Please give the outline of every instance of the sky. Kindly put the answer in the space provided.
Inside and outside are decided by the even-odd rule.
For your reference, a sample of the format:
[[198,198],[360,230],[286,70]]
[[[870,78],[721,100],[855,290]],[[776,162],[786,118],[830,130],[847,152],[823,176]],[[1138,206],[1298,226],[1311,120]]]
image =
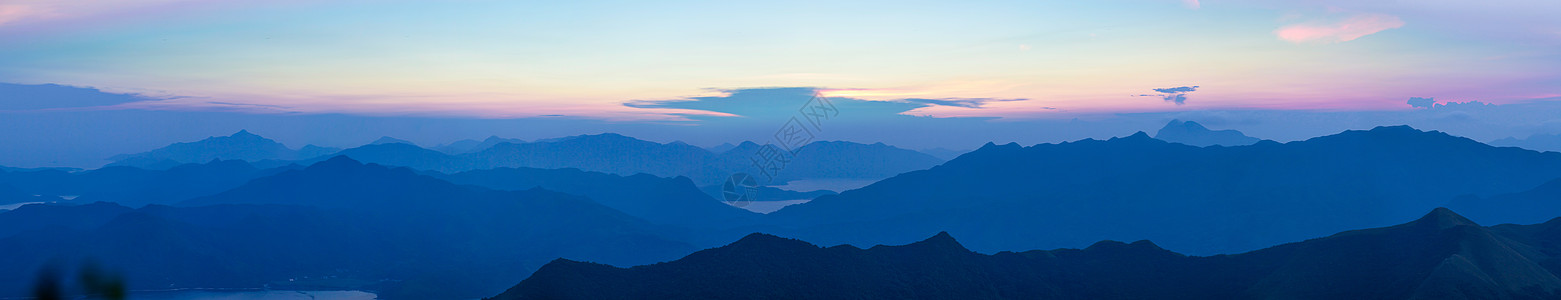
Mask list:
[[[1208,1],[1186,0],[1025,1],[295,1],[112,0],[94,1],[0,0],[0,84],[0,127],[0,149],[22,158],[0,158],[0,165],[92,165],[113,154],[248,129],[298,147],[305,143],[348,147],[387,134],[431,145],[496,134],[530,139],[612,131],[658,141],[681,140],[700,145],[761,139],[815,93],[843,102],[841,123],[824,138],[889,143],[911,148],[974,148],[987,141],[1033,143],[1131,134],[1179,117],[1277,140],[1293,140],[1361,127],[1404,124],[1452,132],[1481,140],[1561,131],[1551,104],[1561,92],[1561,1]],[[1495,109],[1410,105],[1413,98],[1492,104]]]

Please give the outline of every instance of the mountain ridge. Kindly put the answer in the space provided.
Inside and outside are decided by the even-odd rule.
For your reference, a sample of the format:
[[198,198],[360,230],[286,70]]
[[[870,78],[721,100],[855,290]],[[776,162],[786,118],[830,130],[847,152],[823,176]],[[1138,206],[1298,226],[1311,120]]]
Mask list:
[[[1287,143],[1268,142],[1232,147],[1199,147],[1148,138],[1144,133],[1104,140],[1093,139],[1029,146],[992,143],[933,168],[900,174],[858,189],[825,196],[770,213],[794,228],[783,233],[825,243],[900,244],[941,231],[967,235],[966,246],[985,252],[1019,248],[1053,248],[1085,245],[1101,238],[1124,240],[1150,239],[1172,250],[1199,255],[1248,251],[1292,240],[1356,228],[1383,226],[1442,205],[1459,195],[1492,195],[1527,190],[1561,176],[1561,153],[1543,153],[1520,149],[1495,147],[1436,131],[1419,131],[1405,125],[1358,130]],[[999,224],[1009,229],[996,234],[976,234]],[[1080,229],[1073,231],[1044,231],[1061,225]],[[1170,223],[1184,228],[1180,231],[1165,230]],[[1214,221],[1190,216],[1216,216]]]
[[[1378,299],[1519,299],[1561,296],[1561,280],[1554,275],[1561,266],[1542,267],[1536,260],[1554,261],[1554,256],[1535,251],[1513,251],[1533,247],[1522,234],[1502,234],[1474,223],[1443,207],[1413,221],[1389,227],[1356,230],[1246,253],[1205,257],[1187,256],[1159,248],[1149,241],[1126,243],[1104,240],[1084,249],[1036,250],[988,254],[967,251],[945,231],[912,244],[861,249],[847,245],[824,247],[794,239],[755,232],[726,246],[699,251],[674,261],[624,268],[556,259],[505,292],[487,299],[631,299],[641,297],[678,298],[709,298],[874,299],[878,298],[937,299],[952,296],[968,299],[1027,299],[1041,297],[1056,299],[1141,298],[1178,299],[1367,298]],[[1512,226],[1540,227],[1546,224]]]

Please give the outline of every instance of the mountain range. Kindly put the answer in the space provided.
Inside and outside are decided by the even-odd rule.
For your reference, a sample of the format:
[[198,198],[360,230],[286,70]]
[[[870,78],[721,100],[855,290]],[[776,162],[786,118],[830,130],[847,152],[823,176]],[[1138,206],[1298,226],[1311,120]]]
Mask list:
[[1538,151],[1544,151],[1561,152],[1561,134],[1536,134],[1523,139],[1518,139],[1514,137],[1510,137],[1491,141],[1490,144],[1494,146],[1513,147],[1518,147]]
[[1236,130],[1210,130],[1198,123],[1191,121],[1172,120],[1155,134],[1154,138],[1170,142],[1202,147],[1211,146],[1239,146],[1256,144],[1260,139],[1248,136]]
[[148,204],[169,204],[195,197],[213,194],[237,187],[252,179],[271,175],[301,166],[293,165],[262,169],[240,160],[214,160],[209,162],[184,164],[161,170],[119,166],[106,167],[94,170],[71,172],[50,169],[10,172],[0,171],[0,185],[12,186],[16,192],[31,195],[42,195],[50,198],[63,196],[68,197],[79,203],[110,202],[136,207]]
[[49,196],[26,193],[9,184],[0,183],[0,205],[36,202],[45,202],[58,201],[62,200],[59,196]]
[[455,155],[484,150],[490,148],[495,145],[503,143],[521,144],[527,142],[520,139],[509,139],[496,136],[491,136],[481,141],[468,139],[458,141],[443,145],[437,146],[431,149],[445,153]]
[[548,263],[530,277],[492,299],[512,300],[527,299],[1553,299],[1561,295],[1561,255],[1561,219],[1534,225],[1482,226],[1440,207],[1414,221],[1391,227],[1357,230],[1240,254],[1201,257],[1181,255],[1144,240],[1130,243],[1102,241],[1085,248],[982,254],[968,250],[946,232],[904,246],[876,246],[866,249],[845,245],[824,248],[798,240],[756,233],[723,247],[699,251],[675,261],[627,268],[561,259]]
[[[581,197],[541,189],[502,191],[450,183],[406,169],[359,163],[343,156],[302,168],[256,179],[224,192],[188,200],[174,206],[150,205],[135,209],[109,203],[73,206],[33,204],[0,214],[0,224],[16,226],[3,229],[0,244],[0,270],[18,270],[0,275],[0,295],[21,295],[31,286],[33,271],[56,262],[104,261],[125,274],[133,290],[181,288],[249,288],[273,285],[376,290],[382,297],[408,299],[478,297],[498,292],[555,257],[570,257],[613,264],[642,264],[674,258],[696,248],[684,242],[687,232],[647,222]],[[337,278],[314,284],[304,278]]]
[[179,143],[141,153],[118,155],[110,158],[113,162],[108,166],[129,166],[153,169],[163,169],[188,163],[202,163],[214,160],[242,160],[249,161],[272,160],[290,160],[310,158],[333,153],[342,149],[322,147],[311,145],[295,150],[273,140],[242,130],[229,136],[210,137],[199,141]]
[[[532,142],[494,137],[474,144],[464,142],[428,149],[400,139],[385,137],[367,145],[346,149],[331,149],[312,147],[297,151],[289,150],[280,143],[242,131],[228,137],[216,137],[196,142],[175,144],[146,153],[118,156],[112,166],[136,166],[153,169],[162,169],[185,163],[198,163],[219,159],[243,159],[263,168],[312,164],[336,156],[348,156],[366,162],[448,173],[506,167],[520,167],[549,169],[570,168],[624,175],[643,173],[664,177],[687,176],[701,186],[719,184],[734,173],[743,172],[756,175],[764,172],[754,166],[754,156],[761,145],[746,142],[719,153],[678,142],[663,144],[610,133],[539,140]],[[828,178],[879,179],[910,171],[928,168],[944,161],[936,157],[879,143],[867,144],[821,141],[802,146],[770,183],[781,184],[791,180]]]
[[[1414,218],[1440,205],[1453,208],[1484,224],[1540,222],[1561,214],[1561,154],[1490,146],[1459,137],[1400,126],[1353,131],[1288,143],[1264,141],[1244,146],[1201,147],[1153,139],[1143,132],[1127,137],[1029,146],[989,144],[944,163],[913,151],[877,144],[818,142],[801,149],[783,173],[890,177],[857,190],[789,192],[761,186],[761,200],[814,200],[761,215],[722,204],[718,186],[686,175],[658,175],[638,169],[743,171],[736,161],[745,163],[758,144],[744,143],[719,154],[681,143],[655,143],[612,134],[569,137],[521,143],[499,142],[485,150],[454,155],[401,142],[342,149],[336,155],[300,160],[214,160],[154,170],[116,165],[95,170],[0,169],[0,195],[48,198],[0,214],[0,270],[18,270],[0,277],[0,295],[24,294],[36,271],[52,264],[97,261],[124,271],[136,289],[207,288],[366,289],[386,299],[469,298],[496,295],[557,257],[623,266],[666,261],[759,232],[795,237],[819,244],[875,245],[912,243],[943,231],[961,238],[958,248],[1002,257],[1001,251],[1082,247],[1101,240],[1155,240],[1154,249],[1133,257],[1183,253],[1211,258],[1277,253],[1281,243],[1320,237],[1350,229],[1386,226]],[[1299,281],[1249,284],[1266,289],[1345,285]],[[1104,243],[1091,248],[1043,252],[1060,257],[1070,253],[1144,244]],[[1530,259],[1549,267],[1548,257]],[[503,164],[540,164],[544,167],[507,166]],[[892,171],[918,164],[921,170]],[[1523,240],[1523,246],[1551,242]]]
[[1161,141],[1140,133],[1127,137],[1030,146],[990,144],[931,169],[901,174],[861,188],[787,207],[771,214],[778,223],[792,225],[794,230],[779,232],[823,243],[904,244],[943,230],[966,238],[966,245],[978,251],[1075,247],[1100,239],[1134,240],[1151,238],[1170,249],[1197,255],[1243,252],[1344,230],[1388,225],[1467,195],[1486,196],[1524,191],[1561,177],[1561,154],[1489,146],[1464,138],[1396,126],[1354,131],[1288,143],[1265,141],[1250,146],[1198,147]]
[[471,185],[500,190],[526,190],[538,188],[584,196],[598,203],[639,218],[659,224],[708,227],[714,225],[730,226],[755,223],[758,216],[754,213],[726,204],[709,196],[697,187],[686,177],[666,178],[643,174],[625,176],[574,169],[498,168],[447,174],[434,173],[429,176],[458,184]]

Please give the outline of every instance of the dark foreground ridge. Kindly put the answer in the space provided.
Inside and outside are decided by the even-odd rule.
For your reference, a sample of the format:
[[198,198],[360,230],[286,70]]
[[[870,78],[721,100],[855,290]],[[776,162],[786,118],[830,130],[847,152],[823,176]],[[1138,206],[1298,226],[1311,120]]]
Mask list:
[[1412,222],[1390,227],[1350,231],[1320,238],[1234,255],[1203,257],[1185,256],[1161,248],[1146,240],[1130,243],[1104,241],[1083,249],[1040,250],[986,255],[967,250],[945,232],[924,241],[901,246],[880,246],[864,249],[845,245],[824,248],[797,240],[756,233],[726,246],[700,251],[675,261],[628,268],[560,259],[547,264],[529,278],[493,299],[1556,299],[1561,293],[1561,218],[1534,225],[1481,226],[1443,207]]

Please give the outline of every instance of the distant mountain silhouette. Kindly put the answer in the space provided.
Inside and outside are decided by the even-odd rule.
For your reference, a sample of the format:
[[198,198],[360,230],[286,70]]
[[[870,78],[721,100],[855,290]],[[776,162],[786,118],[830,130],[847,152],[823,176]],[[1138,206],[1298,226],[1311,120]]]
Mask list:
[[1490,142],[1491,145],[1505,147],[1518,147],[1538,151],[1542,151],[1561,152],[1561,134],[1536,134],[1523,139],[1518,139],[1514,137],[1510,137],[1497,140]]
[[335,153],[344,150],[340,148],[316,146],[317,145],[306,145],[298,150],[294,157],[299,159],[323,156]]
[[495,145],[503,143],[511,143],[516,144],[525,143],[525,140],[515,139],[508,139],[495,136],[491,136],[481,141],[473,140],[464,140],[453,142],[449,144],[435,147],[431,149],[444,153],[454,155],[485,150]]
[[623,175],[643,173],[664,177],[684,176],[709,182],[728,175],[719,165],[712,164],[715,155],[704,149],[681,143],[671,143],[665,144],[641,140],[617,134],[606,133],[602,134],[577,136],[519,144],[499,144],[485,150],[465,155],[466,159],[481,167],[473,168],[478,169],[497,167],[524,167],[549,169],[570,168]]
[[931,148],[927,149],[916,150],[919,152],[924,153],[945,161],[954,159],[963,154],[970,152],[970,150],[954,150],[943,148]]
[[[773,183],[778,184],[801,179],[840,178],[874,179],[885,178],[906,172],[925,169],[940,164],[943,160],[923,153],[891,146],[881,143],[867,144],[833,141],[821,141],[808,144],[800,148],[778,173]],[[754,166],[753,156],[762,146],[752,142],[744,142],[734,148],[720,154],[719,160],[730,170],[747,173],[768,180],[763,171]]]
[[[759,186],[754,201],[773,201],[796,200],[810,200],[820,196],[837,194],[836,192],[827,190],[819,190],[802,192],[786,190],[767,186]],[[723,199],[723,185],[718,184],[701,187],[701,190],[711,197],[717,199]]]
[[7,237],[20,233],[50,229],[86,230],[99,227],[106,223],[116,216],[133,210],[113,203],[101,202],[87,204],[73,206],[40,204],[26,205],[22,206],[8,213],[0,213],[0,237]]
[[[385,143],[383,144],[372,144],[343,150],[330,155],[317,157],[300,161],[298,163],[311,165],[338,156],[347,156],[357,160],[384,165],[408,167],[421,170],[447,171],[453,171],[473,169],[470,162],[459,157],[446,154],[407,143]],[[277,163],[292,163],[290,162],[273,162]]]
[[9,184],[0,183],[0,205],[35,202],[40,202],[61,201],[60,197],[34,194],[29,194]]
[[[495,143],[485,149],[457,154],[427,149],[406,143],[389,143],[368,145],[344,150],[330,155],[295,161],[276,161],[256,162],[259,167],[276,167],[294,163],[312,164],[336,155],[344,155],[366,162],[448,173],[497,168],[577,169],[627,176],[642,173],[663,177],[688,177],[700,186],[719,184],[733,173],[742,172],[759,175],[752,158],[760,145],[749,142],[719,154],[681,142],[661,143],[641,140],[617,134],[606,133],[540,140],[527,143],[493,137],[483,143]],[[773,184],[800,179],[839,178],[877,179],[905,172],[928,168],[942,162],[935,157],[878,143],[870,145],[846,142],[815,142],[801,148],[796,156],[787,164]]]
[[1210,130],[1195,122],[1191,121],[1173,120],[1158,131],[1154,137],[1165,141],[1203,147],[1216,145],[1225,146],[1242,146],[1257,143],[1260,139],[1247,136],[1237,130]]
[[[367,162],[448,173],[506,167],[553,169],[572,168],[627,176],[642,173],[663,177],[687,176],[701,186],[719,184],[734,172],[761,174],[752,159],[760,145],[747,142],[718,153],[681,142],[661,143],[641,140],[613,133],[564,137],[530,142],[493,136],[481,141],[466,140],[429,149],[401,139],[383,137],[369,144],[348,149],[329,148],[310,145],[295,151],[272,140],[242,131],[228,137],[215,137],[195,142],[174,144],[151,152],[116,156],[112,166],[131,166],[147,169],[165,169],[188,163],[203,163],[216,159],[249,161],[259,168],[273,168],[296,164],[307,165],[323,161],[334,156],[343,155]],[[910,171],[925,169],[943,162],[936,157],[879,143],[870,145],[846,142],[815,142],[801,148],[795,158],[785,165],[773,184],[782,184],[790,180],[828,178],[879,179]]]
[[902,243],[940,231],[967,236],[966,245],[979,251],[1073,247],[1103,238],[1123,240],[1153,239],[1170,249],[1198,255],[1247,251],[1352,228],[1383,226],[1445,204],[1458,195],[1492,195],[1526,190],[1561,176],[1561,153],[1542,153],[1514,148],[1499,148],[1438,132],[1424,132],[1403,126],[1354,131],[1283,144],[1269,141],[1247,146],[1201,148],[1152,139],[1142,133],[1127,137],[1022,147],[1016,144],[987,146],[931,169],[902,174],[864,187],[785,208],[770,215],[795,228],[783,233],[825,243],[882,244]]
[[1455,198],[1448,207],[1464,212],[1472,218],[1487,223],[1510,223],[1523,224],[1540,222],[1561,215],[1561,177],[1529,190],[1521,192],[1484,197],[1472,195],[1465,195]]
[[75,201],[89,203],[98,201],[113,202],[128,206],[137,207],[148,204],[169,204],[200,196],[210,195],[236,187],[252,179],[270,175],[298,166],[286,166],[265,169],[257,168],[246,162],[238,160],[215,160],[198,164],[184,164],[163,170],[153,170],[118,166],[78,172],[66,172],[54,170],[45,170],[25,172],[0,172],[0,184],[14,187],[21,193],[32,195],[78,196]]
[[387,136],[383,136],[378,139],[374,141],[369,143],[368,145],[377,145],[394,144],[398,144],[417,145],[409,141],[404,140],[391,137]]
[[127,166],[151,169],[163,169],[189,163],[202,163],[214,160],[241,160],[250,161],[273,160],[291,160],[312,157],[307,155],[323,152],[329,153],[332,149],[310,145],[298,150],[289,149],[281,143],[242,130],[232,135],[223,137],[210,137],[196,142],[176,143],[165,147],[142,153],[118,155],[109,159],[114,161],[108,166]]
[[80,168],[62,167],[54,167],[32,168],[23,168],[0,166],[0,172],[23,172],[46,171],[53,171],[72,172],[81,171],[84,170]]
[[26,291],[35,270],[50,260],[96,259],[126,272],[133,289],[204,288],[254,288],[295,278],[333,276],[376,285],[351,287],[377,290],[382,297],[403,299],[470,298],[497,293],[553,258],[569,257],[615,264],[642,264],[674,258],[696,248],[675,237],[681,232],[650,223],[578,196],[544,190],[500,191],[450,183],[400,168],[361,163],[345,157],[337,157],[310,166],[252,180],[234,189],[171,206],[152,205],[133,210],[106,203],[110,208],[30,206],[0,214],[0,225],[9,225],[8,220],[77,220],[83,223],[52,227],[47,221],[22,222],[30,225],[0,239],[0,270],[15,271],[0,275],[0,295],[20,295]]
[[726,204],[703,193],[686,177],[664,178],[646,174],[624,176],[573,169],[498,168],[449,174],[429,174],[434,177],[458,184],[466,184],[501,190],[526,190],[538,188],[584,196],[596,202],[653,223],[692,226],[735,226],[755,223],[758,215]]
[[667,263],[625,268],[560,259],[549,263],[524,281],[491,299],[1045,299],[1550,299],[1561,295],[1561,265],[1556,265],[1561,219],[1538,225],[1485,228],[1441,207],[1415,221],[1392,227],[1352,231],[1241,254],[1191,258],[1163,249],[1148,241],[1129,243],[1102,241],[1087,248],[981,254],[966,249],[946,232],[905,246],[875,246],[866,250],[846,245],[822,248],[802,241],[755,233],[727,246],[700,251]]
[[730,150],[737,147],[736,145],[729,143],[722,143],[722,144],[708,148],[708,150],[714,153],[722,153]]

